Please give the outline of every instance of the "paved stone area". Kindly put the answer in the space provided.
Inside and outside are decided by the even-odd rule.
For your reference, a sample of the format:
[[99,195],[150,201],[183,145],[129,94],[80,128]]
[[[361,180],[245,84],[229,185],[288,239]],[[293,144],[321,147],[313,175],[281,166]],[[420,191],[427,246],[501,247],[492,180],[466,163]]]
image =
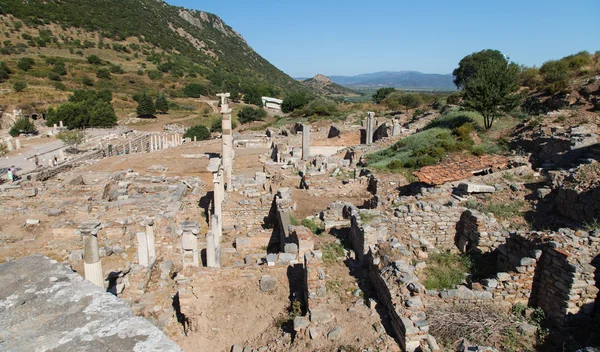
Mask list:
[[124,302],[82,278],[67,267],[42,256],[35,255],[18,259],[0,265],[0,314],[0,350],[17,352],[22,351],[97,351],[164,351],[169,352],[182,351],[176,344],[168,339],[165,334],[142,317],[135,317]]

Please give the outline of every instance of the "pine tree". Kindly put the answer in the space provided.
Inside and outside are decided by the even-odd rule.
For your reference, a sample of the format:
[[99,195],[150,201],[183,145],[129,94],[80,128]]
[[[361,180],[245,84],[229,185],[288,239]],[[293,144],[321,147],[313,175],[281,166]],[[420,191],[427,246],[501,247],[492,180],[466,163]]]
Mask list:
[[169,108],[169,104],[167,99],[164,94],[159,94],[156,99],[155,106],[156,106],[156,110],[160,113],[166,114],[168,112]]
[[142,96],[140,97],[139,104],[136,110],[138,117],[154,117],[155,112],[156,114],[156,109],[153,101],[151,97],[149,96],[144,92]]

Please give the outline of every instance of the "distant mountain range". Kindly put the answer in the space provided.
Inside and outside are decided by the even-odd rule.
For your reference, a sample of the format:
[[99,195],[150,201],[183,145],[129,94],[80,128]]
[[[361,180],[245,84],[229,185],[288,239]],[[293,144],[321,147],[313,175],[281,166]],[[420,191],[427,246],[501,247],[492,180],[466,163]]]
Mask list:
[[[453,82],[453,76],[450,74],[428,74],[416,71],[399,71],[395,72],[389,71],[364,74],[353,76],[328,76],[335,83],[350,88],[391,87],[403,89],[423,89],[446,90],[455,90],[456,88]],[[295,79],[302,80],[307,79],[297,78]]]

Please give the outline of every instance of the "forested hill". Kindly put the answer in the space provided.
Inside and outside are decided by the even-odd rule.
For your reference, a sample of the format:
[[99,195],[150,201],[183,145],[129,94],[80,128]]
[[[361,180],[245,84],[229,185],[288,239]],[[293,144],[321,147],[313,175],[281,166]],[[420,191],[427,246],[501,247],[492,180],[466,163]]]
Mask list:
[[[53,0],[3,0],[0,4],[0,12],[20,20],[23,27],[39,29],[39,35],[24,39],[18,32],[12,37],[9,46],[25,42],[28,46],[82,49],[103,48],[103,42],[109,42],[109,48],[124,54],[144,59],[157,65],[160,71],[182,77],[202,77],[210,81],[210,90],[242,90],[249,85],[269,87],[273,89],[273,93],[306,89],[299,83],[275,67],[255,52],[238,33],[213,14],[169,5],[158,0],[71,0],[67,1]],[[63,32],[71,28],[77,28],[77,34],[96,33],[95,40],[84,40],[77,35],[68,36]],[[52,29],[58,25],[62,31]]]

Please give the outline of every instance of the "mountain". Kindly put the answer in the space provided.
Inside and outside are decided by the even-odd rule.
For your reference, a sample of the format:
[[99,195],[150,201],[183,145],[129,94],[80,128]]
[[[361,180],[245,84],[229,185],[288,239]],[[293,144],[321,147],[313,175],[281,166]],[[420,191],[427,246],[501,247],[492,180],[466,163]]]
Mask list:
[[330,76],[332,81],[343,86],[352,88],[381,87],[391,87],[403,89],[423,89],[446,90],[455,90],[456,88],[453,82],[451,74],[427,74],[415,71],[400,71],[394,72],[388,71],[364,74],[353,76]]
[[307,79],[302,81],[304,85],[321,94],[326,95],[358,95],[354,91],[335,83],[328,77],[321,74],[318,74],[312,78]]
[[40,56],[38,54],[60,56],[76,65],[85,64],[85,58],[90,54],[94,54],[111,63],[122,63],[126,74],[130,68],[134,73],[141,69],[144,74],[152,70],[190,82],[204,81],[211,93],[225,89],[232,90],[250,86],[259,86],[271,94],[283,91],[306,90],[301,84],[278,69],[254,51],[247,43],[243,37],[214,14],[169,5],[159,0],[129,0],[125,1],[103,0],[3,0],[0,4],[0,15],[9,28],[4,28],[2,39],[4,45],[2,54],[9,55],[14,54]]

